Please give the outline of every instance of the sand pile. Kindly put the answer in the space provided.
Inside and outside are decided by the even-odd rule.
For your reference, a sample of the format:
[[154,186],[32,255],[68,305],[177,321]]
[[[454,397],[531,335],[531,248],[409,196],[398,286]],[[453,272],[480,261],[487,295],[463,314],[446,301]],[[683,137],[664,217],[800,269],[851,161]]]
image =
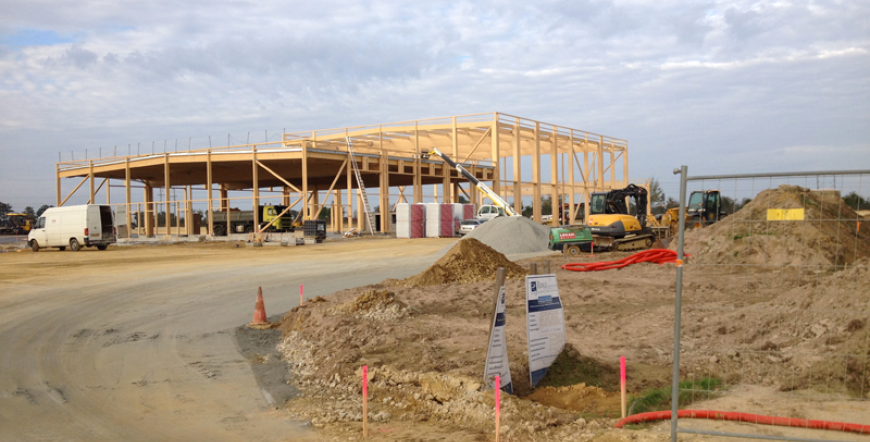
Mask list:
[[353,300],[335,307],[333,311],[337,314],[353,315],[378,319],[393,319],[398,318],[407,314],[407,305],[397,299],[394,293],[386,290],[367,290]]
[[525,269],[508,260],[505,256],[476,239],[472,238],[467,238],[460,241],[445,255],[429,268],[419,274],[401,281],[395,281],[394,284],[409,286],[429,286],[456,282],[465,283],[490,280],[494,279],[496,269],[500,267],[506,268],[507,278],[520,278],[526,275]]
[[[741,210],[712,226],[687,232],[685,241],[687,253],[692,254],[696,263],[721,264],[807,265],[849,265],[862,258],[870,256],[870,229],[858,230],[857,214],[833,193],[812,192],[799,186],[784,185],[777,188],[763,191]],[[767,221],[767,209],[799,209],[805,209],[805,221]],[[676,241],[670,247],[676,249]]]
[[498,252],[506,255],[544,252],[548,250],[549,234],[549,228],[524,217],[499,217],[486,222],[473,230],[465,238],[474,238]]

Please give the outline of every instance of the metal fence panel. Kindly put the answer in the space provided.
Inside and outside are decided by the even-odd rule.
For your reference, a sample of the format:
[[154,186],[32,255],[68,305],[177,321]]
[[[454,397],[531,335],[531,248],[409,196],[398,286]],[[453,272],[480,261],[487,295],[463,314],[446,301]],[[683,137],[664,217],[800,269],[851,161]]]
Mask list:
[[[870,424],[870,220],[858,214],[870,209],[870,171],[837,171],[691,177],[684,166],[681,172],[679,251],[689,255],[677,272],[673,398],[680,398],[679,409],[702,409],[758,415]],[[763,425],[764,418],[745,418],[743,423],[677,418],[677,400],[673,401],[672,442],[679,433],[785,440],[866,440],[866,436],[838,432]]]

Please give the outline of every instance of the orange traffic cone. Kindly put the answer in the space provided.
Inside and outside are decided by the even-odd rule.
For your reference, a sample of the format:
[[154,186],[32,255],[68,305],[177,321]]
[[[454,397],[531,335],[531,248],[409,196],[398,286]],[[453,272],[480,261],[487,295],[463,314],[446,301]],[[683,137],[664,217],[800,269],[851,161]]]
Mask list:
[[266,315],[262,291],[262,287],[258,287],[258,294],[254,312],[252,322],[248,324],[248,328],[262,329],[266,329],[271,328],[271,323],[268,322]]

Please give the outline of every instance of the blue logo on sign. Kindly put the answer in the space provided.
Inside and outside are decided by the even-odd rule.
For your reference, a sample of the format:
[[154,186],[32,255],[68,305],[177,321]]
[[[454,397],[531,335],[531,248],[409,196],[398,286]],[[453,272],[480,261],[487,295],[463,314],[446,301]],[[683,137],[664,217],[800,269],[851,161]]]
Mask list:
[[533,281],[531,283],[531,291],[536,292],[537,290],[536,283],[537,282]]

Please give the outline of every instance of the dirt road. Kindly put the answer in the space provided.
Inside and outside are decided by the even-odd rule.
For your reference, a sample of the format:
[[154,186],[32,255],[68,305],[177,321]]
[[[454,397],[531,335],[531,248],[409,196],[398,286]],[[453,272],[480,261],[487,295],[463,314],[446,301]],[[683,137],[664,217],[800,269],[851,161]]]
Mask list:
[[299,247],[236,248],[234,243],[157,246],[113,247],[107,251],[8,253],[0,255],[0,427],[2,440],[142,440],[295,440],[312,436],[308,429],[279,415],[258,387],[249,364],[235,347],[233,329],[251,320],[257,286],[263,287],[268,314],[277,314],[298,305],[298,284],[305,284],[305,296],[327,295],[341,289],[417,274],[436,259],[431,254],[450,244],[453,240],[367,240]]

